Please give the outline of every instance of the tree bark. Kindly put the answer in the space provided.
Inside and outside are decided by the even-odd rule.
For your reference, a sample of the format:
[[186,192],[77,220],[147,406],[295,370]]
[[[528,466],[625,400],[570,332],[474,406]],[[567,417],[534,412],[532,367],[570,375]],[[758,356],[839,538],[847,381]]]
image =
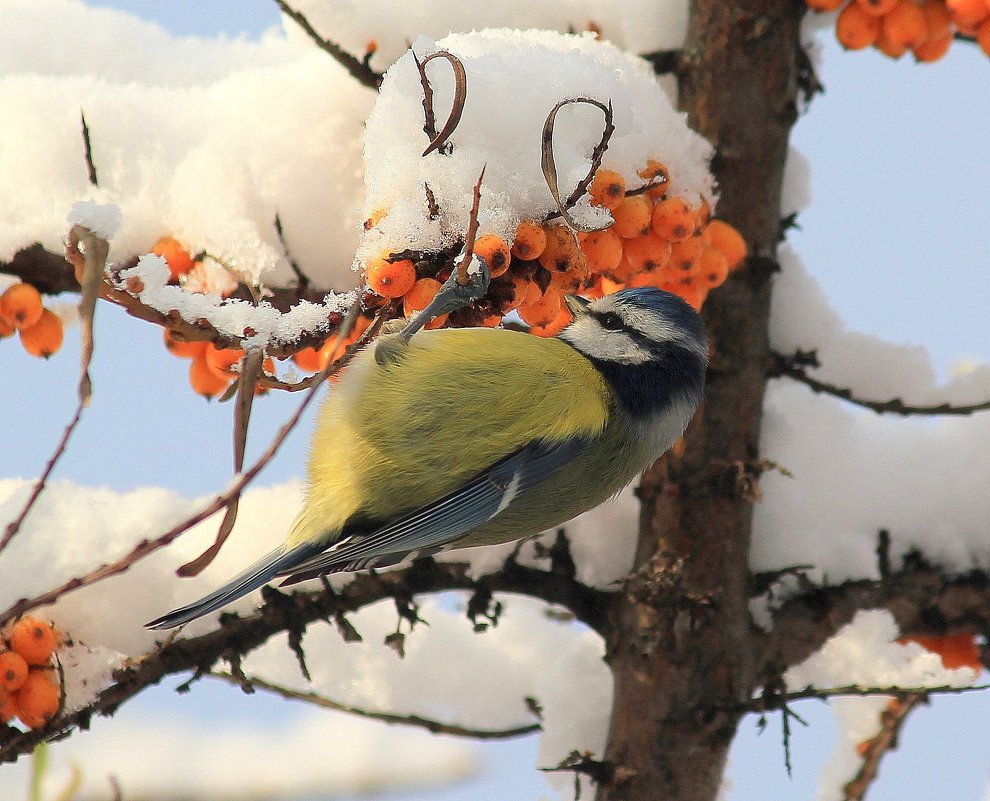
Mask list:
[[709,298],[703,310],[713,347],[704,405],[686,434],[683,453],[666,456],[645,473],[640,490],[642,512],[636,571],[617,605],[616,623],[605,645],[615,684],[614,707],[605,759],[612,769],[611,780],[599,786],[599,801],[653,799],[696,801],[716,798],[727,755],[742,713],[738,708],[762,682],[765,671],[758,658],[748,612],[748,558],[753,501],[758,497],[760,422],[767,375],[770,287],[780,229],[781,185],[789,133],[795,120],[801,56],[799,26],[805,5],[797,0],[694,0],[680,73],[680,101],[693,126],[717,147],[714,169],[722,192],[717,214],[741,230],[751,248],[747,265]]

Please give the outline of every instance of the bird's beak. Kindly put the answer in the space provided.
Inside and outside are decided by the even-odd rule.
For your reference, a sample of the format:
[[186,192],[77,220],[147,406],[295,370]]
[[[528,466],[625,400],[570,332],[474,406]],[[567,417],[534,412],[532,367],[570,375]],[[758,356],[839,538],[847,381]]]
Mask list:
[[585,312],[590,303],[590,301],[582,297],[575,295],[568,294],[564,296],[565,302],[572,313],[576,317]]

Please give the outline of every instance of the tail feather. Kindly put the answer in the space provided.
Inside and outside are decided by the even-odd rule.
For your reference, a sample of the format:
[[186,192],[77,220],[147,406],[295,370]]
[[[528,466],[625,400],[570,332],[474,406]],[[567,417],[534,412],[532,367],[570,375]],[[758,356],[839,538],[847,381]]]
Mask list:
[[288,550],[281,547],[263,557],[226,584],[199,600],[175,610],[157,619],[145,624],[146,628],[158,630],[171,629],[217,610],[231,602],[261,587],[281,572],[288,570],[322,551],[325,546],[318,543],[304,543]]

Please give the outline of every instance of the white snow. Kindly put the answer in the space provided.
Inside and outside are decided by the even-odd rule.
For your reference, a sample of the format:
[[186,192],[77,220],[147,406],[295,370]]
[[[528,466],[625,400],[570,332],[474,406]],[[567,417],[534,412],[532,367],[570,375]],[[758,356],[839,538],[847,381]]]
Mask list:
[[[685,115],[674,110],[647,63],[591,36],[570,36],[548,31],[498,29],[451,35],[437,42],[420,36],[411,47],[420,60],[443,49],[461,59],[467,76],[466,100],[460,122],[450,138],[452,152],[421,155],[430,140],[424,132],[423,88],[412,54],[407,52],[389,69],[368,122],[365,140],[365,218],[384,216],[364,234],[354,262],[358,267],[384,251],[397,252],[405,249],[438,250],[464,236],[468,226],[474,186],[484,167],[479,216],[480,234],[494,233],[510,242],[520,219],[542,219],[556,209],[541,169],[541,135],[547,115],[562,99],[586,96],[613,106],[615,128],[601,166],[621,173],[630,189],[645,182],[635,174],[652,158],[664,162],[671,174],[670,193],[697,203],[701,196],[714,205],[713,184],[707,166],[713,148],[687,127]],[[603,112],[586,104],[571,104],[558,111],[554,133],[554,152],[561,197],[566,198],[588,171],[592,152],[603,131]],[[453,101],[453,72],[443,59],[435,59],[425,66],[433,92],[437,128],[441,129]],[[586,194],[571,212],[576,219],[588,225],[608,224],[610,217],[605,210],[591,207]],[[440,218],[430,221],[424,184],[428,184],[439,206]]]
[[70,226],[78,224],[87,228],[94,234],[104,239],[110,239],[121,225],[122,215],[120,210],[115,204],[103,204],[87,201],[81,201],[74,204],[67,217],[66,221]]

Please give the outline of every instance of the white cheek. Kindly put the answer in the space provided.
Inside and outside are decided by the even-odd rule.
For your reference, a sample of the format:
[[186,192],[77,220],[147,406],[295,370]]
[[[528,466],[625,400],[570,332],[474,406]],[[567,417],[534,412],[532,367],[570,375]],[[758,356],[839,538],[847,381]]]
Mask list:
[[649,361],[651,357],[650,352],[637,343],[624,332],[604,330],[596,320],[586,317],[580,317],[560,336],[578,350],[594,358],[630,364],[640,364]]

